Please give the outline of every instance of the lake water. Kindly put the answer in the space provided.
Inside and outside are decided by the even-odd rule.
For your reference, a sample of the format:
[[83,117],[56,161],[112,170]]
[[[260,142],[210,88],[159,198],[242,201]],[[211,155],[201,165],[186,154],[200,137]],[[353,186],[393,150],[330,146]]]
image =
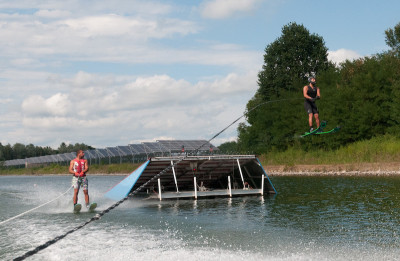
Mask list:
[[[276,196],[187,200],[158,201],[154,200],[130,199],[102,217],[29,258],[30,260],[217,260],[398,260],[400,255],[400,177],[270,177],[278,193]],[[0,226],[0,260],[8,260],[19,256],[85,222],[95,214],[83,211],[79,214],[72,214],[72,190],[52,203]],[[0,181],[0,222],[47,202],[65,192],[70,186],[71,176],[1,176]],[[104,210],[114,202],[102,197],[112,186],[121,180],[124,176],[101,176],[89,175],[89,192],[91,199],[99,204],[98,210]],[[79,201],[83,204],[83,195],[81,191]]]

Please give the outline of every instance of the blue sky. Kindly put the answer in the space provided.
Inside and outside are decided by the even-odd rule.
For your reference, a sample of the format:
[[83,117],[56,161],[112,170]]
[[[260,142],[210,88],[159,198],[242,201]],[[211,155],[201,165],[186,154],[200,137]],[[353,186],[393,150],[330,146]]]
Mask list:
[[[57,148],[61,142],[73,143],[82,142],[99,148],[162,139],[208,139],[243,114],[247,102],[257,91],[257,74],[262,66],[265,47],[280,36],[282,27],[291,22],[302,24],[311,32],[322,36],[329,51],[329,59],[336,62],[372,55],[386,50],[384,31],[400,22],[400,1],[304,1],[286,0],[280,1],[258,0],[150,1],[66,1],[22,0],[18,1],[0,1],[0,117],[0,142],[13,144],[17,142]],[[236,139],[236,124],[212,142],[216,145]]]

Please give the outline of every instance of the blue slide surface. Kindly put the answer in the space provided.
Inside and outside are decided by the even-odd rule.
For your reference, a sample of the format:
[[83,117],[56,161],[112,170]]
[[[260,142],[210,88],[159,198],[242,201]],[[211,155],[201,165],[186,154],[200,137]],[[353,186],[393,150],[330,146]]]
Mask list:
[[148,160],[140,166],[128,176],[119,183],[116,185],[105,194],[106,197],[117,201],[122,199],[126,197],[130,192],[132,188],[147,166],[149,164],[150,160]]

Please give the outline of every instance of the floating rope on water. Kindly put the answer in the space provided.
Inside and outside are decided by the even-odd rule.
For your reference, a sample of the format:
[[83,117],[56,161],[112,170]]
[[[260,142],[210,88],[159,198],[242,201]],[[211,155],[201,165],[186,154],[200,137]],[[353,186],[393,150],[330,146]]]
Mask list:
[[[48,241],[32,250],[27,252],[23,255],[14,259],[18,261],[22,260],[35,254],[62,239],[68,235],[82,228],[92,222],[100,219],[104,215],[121,204],[129,198],[133,196],[139,192],[147,186],[151,182],[155,179],[158,178],[174,167],[180,162],[187,158],[189,156],[186,155],[180,159],[167,167],[156,175],[143,184],[135,190],[127,195],[126,197],[118,201],[106,209],[96,214],[96,215],[89,219],[84,223],[68,231],[62,235],[58,236],[53,239]],[[194,154],[196,154],[201,148],[209,143],[221,134],[227,129],[249,113],[250,112],[261,106],[269,103],[293,100],[300,100],[300,97],[295,99],[286,99],[274,100],[261,103],[255,106],[246,112],[226,127],[216,134],[210,139],[196,149],[195,148]]]
[[4,224],[8,222],[24,215],[35,210],[44,206],[56,200],[67,193],[72,187],[72,185],[70,188],[59,196],[54,199],[43,204],[39,206],[24,212],[18,215],[8,219],[0,222],[0,225]]

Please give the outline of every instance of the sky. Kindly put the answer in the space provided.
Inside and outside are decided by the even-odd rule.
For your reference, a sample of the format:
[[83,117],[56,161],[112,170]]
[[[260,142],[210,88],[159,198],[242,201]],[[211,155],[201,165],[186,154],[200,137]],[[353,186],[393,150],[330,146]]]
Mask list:
[[[384,31],[400,22],[400,0],[376,1],[266,0],[208,0],[190,1],[122,0],[118,1],[90,0],[81,1],[31,0],[0,1],[0,141],[3,145],[19,143],[57,148],[63,142],[68,144],[83,143],[99,148],[166,139],[209,139],[243,114],[247,103],[254,95],[257,89],[257,74],[261,70],[266,46],[281,36],[282,27],[292,22],[303,25],[313,34],[317,34],[323,38],[328,49],[329,59],[337,63],[379,53],[387,50]],[[211,142],[216,145],[237,139],[236,123]]]

